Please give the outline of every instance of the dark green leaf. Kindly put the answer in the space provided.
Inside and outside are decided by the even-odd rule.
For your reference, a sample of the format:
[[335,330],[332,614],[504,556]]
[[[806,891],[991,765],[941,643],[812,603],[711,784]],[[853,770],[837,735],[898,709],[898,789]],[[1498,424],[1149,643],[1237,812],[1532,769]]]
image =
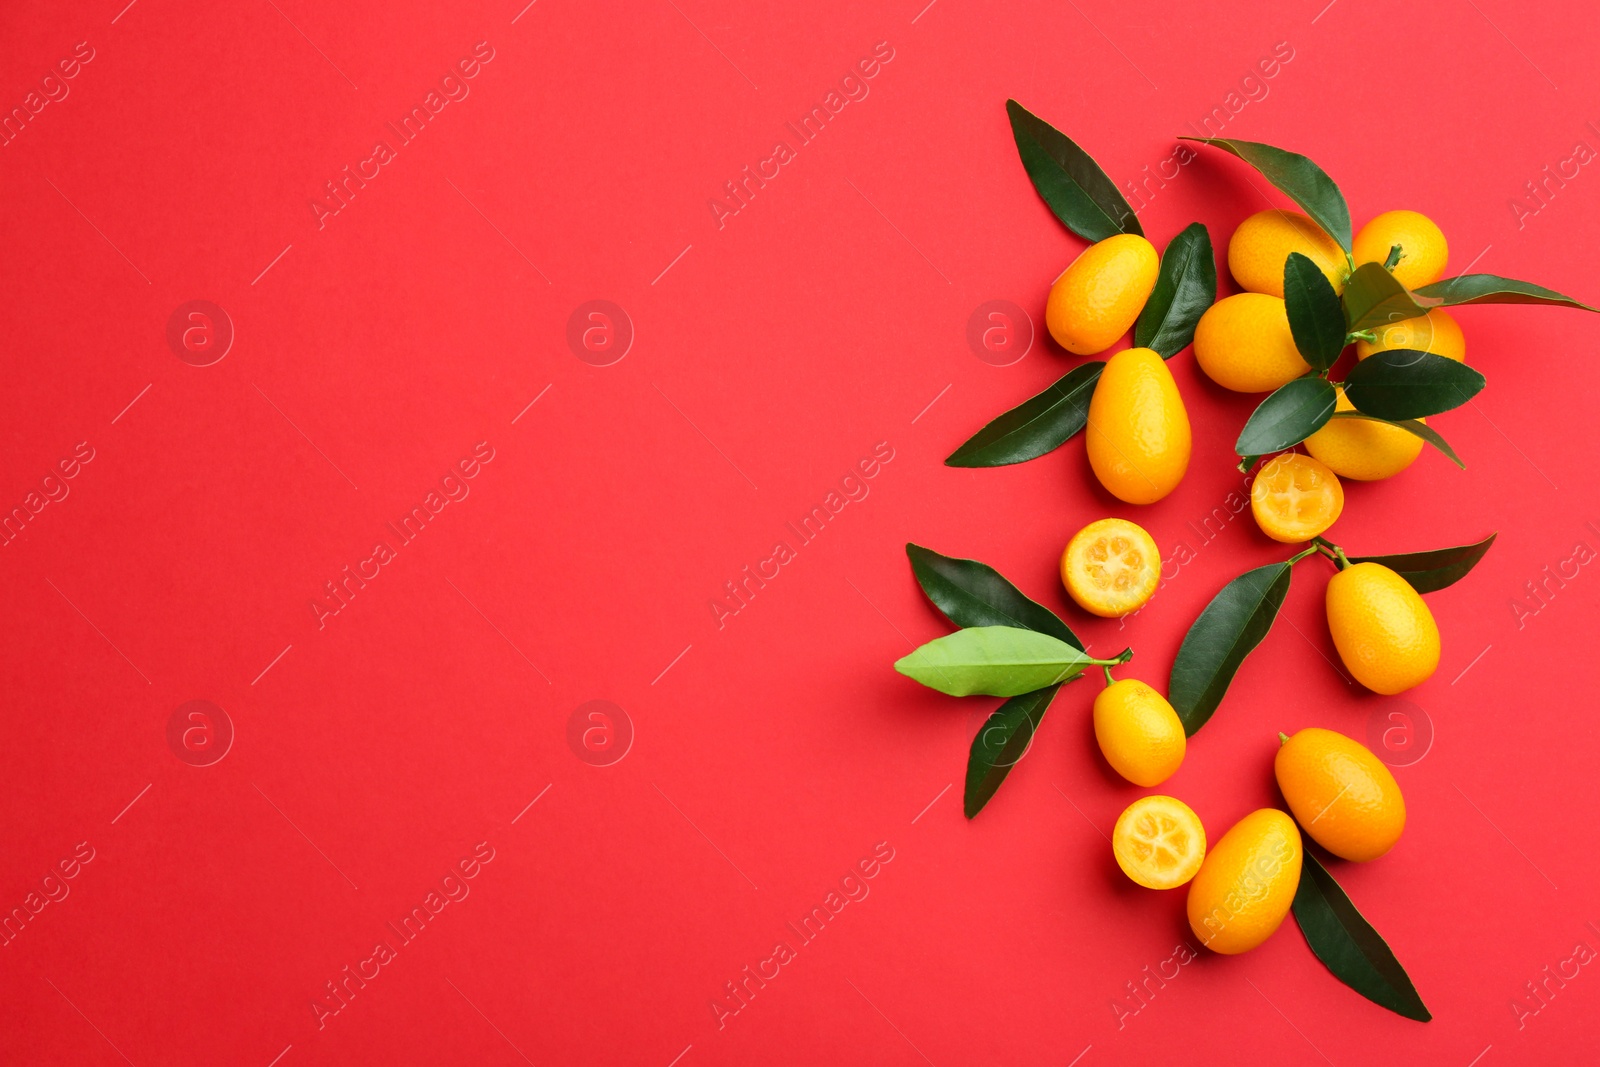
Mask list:
[[1335,412],[1334,419],[1358,419],[1382,423],[1400,428],[1421,438],[1444,454],[1460,468],[1465,469],[1465,464],[1444,438],[1429,426],[1417,420],[1393,420],[1381,418],[1357,411]]
[[1600,310],[1557,292],[1532,283],[1485,274],[1474,274],[1444,279],[1416,289],[1417,295],[1440,299],[1444,305],[1457,305],[1487,303],[1527,303],[1556,305],[1591,311]]
[[1174,661],[1169,682],[1169,698],[1184,726],[1186,735],[1191,736],[1208,721],[1220,703],[1243,660],[1266,637],[1290,587],[1291,565],[1285,561],[1250,570],[1229,582],[1207,606],[1188,631]]
[[1312,375],[1308,375],[1289,382],[1269,395],[1249,418],[1236,443],[1235,450],[1241,456],[1257,456],[1293,447],[1325,424],[1334,412],[1337,401],[1337,390],[1328,380]]
[[1115,184],[1091,156],[1069,138],[1013,100],[1008,100],[1006,107],[1021,160],[1037,191],[1055,214],[1070,230],[1087,240],[1096,242],[1119,233],[1143,234],[1136,215]]
[[1273,185],[1288,196],[1348,253],[1352,246],[1352,230],[1348,206],[1338,187],[1326,173],[1307,157],[1261,143],[1233,139],[1183,137],[1221,148],[1240,158],[1263,174]]
[[1351,563],[1371,562],[1378,563],[1395,571],[1419,593],[1429,593],[1447,587],[1466,575],[1485,555],[1498,536],[1494,533],[1477,543],[1435,550],[1378,556],[1349,556]]
[[897,671],[933,689],[951,696],[978,695],[1015,696],[1061,683],[1081,673],[1092,661],[1086,652],[1045,633],[1005,626],[983,626],[963,629],[928,642],[894,663]]
[[1439,299],[1410,293],[1391,273],[1378,263],[1366,263],[1357,268],[1347,282],[1342,296],[1348,329],[1352,332],[1372,329],[1422,315],[1440,303]]
[[1295,344],[1305,361],[1316,371],[1326,370],[1336,362],[1345,345],[1346,325],[1339,298],[1324,274],[1309,258],[1298,252],[1290,252],[1285,263],[1284,284],[1287,317]]
[[1339,980],[1369,1000],[1404,1017],[1425,1022],[1432,1018],[1410,979],[1384,940],[1361,914],[1328,871],[1309,851],[1304,854],[1300,881],[1293,902],[1293,912],[1310,948]]
[[1048,634],[1082,650],[1083,644],[1064,622],[1047,608],[1029,598],[991,567],[978,561],[945,556],[927,548],[908,542],[906,549],[915,576],[930,601],[957,627],[1004,625],[1028,629]]
[[1350,371],[1343,384],[1346,397],[1360,412],[1396,421],[1420,418],[1450,410],[1467,402],[1485,386],[1485,378],[1481,373],[1461,362],[1436,354],[1412,350],[1398,349],[1378,352],[1359,362]]
[[1154,288],[1138,318],[1134,334],[1134,346],[1154,349],[1165,359],[1169,359],[1191,343],[1198,319],[1216,300],[1217,282],[1215,256],[1209,234],[1203,224],[1195,221],[1174,237],[1162,255],[1159,274]]
[[944,464],[956,467],[995,467],[1023,462],[1048,453],[1081,431],[1086,423],[1089,404],[1104,362],[1091,361],[1075,368],[1043,392],[995,418],[947,458]]
[[1059,686],[1049,686],[1008,699],[986,720],[973,739],[969,756],[964,795],[964,812],[967,818],[972,819],[993,796],[1012,768],[1028,751],[1033,737]]

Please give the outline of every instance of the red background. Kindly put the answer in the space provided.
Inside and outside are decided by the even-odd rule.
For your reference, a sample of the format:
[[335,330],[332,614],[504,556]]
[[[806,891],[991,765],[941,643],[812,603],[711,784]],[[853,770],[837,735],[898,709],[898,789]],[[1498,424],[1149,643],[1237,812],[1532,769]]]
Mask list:
[[[1409,5],[1227,3],[1176,11],[1103,2],[746,5],[710,0],[611,5],[474,1],[411,11],[371,2],[118,0],[9,9],[0,19],[0,105],[17,107],[81,40],[94,56],[0,153],[4,509],[20,506],[79,441],[94,455],[0,554],[3,685],[0,909],[19,908],[81,841],[95,856],[0,950],[1,1060],[19,1063],[872,1063],[1482,1063],[1572,1062],[1593,1045],[1600,981],[1587,967],[1518,1014],[1512,1000],[1599,936],[1593,815],[1596,576],[1567,559],[1600,545],[1591,426],[1600,320],[1565,308],[1463,308],[1470,360],[1491,382],[1474,404],[1434,420],[1470,464],[1460,472],[1431,451],[1394,481],[1352,486],[1334,537],[1356,553],[1501,539],[1470,578],[1429,598],[1445,637],[1438,675],[1392,702],[1343,682],[1321,612],[1322,562],[1301,564],[1284,614],[1165,790],[1195,806],[1213,839],[1245,812],[1272,802],[1274,732],[1321,724],[1363,738],[1395,708],[1435,738],[1423,759],[1399,769],[1411,825],[1391,856],[1334,871],[1408,968],[1436,1020],[1410,1023],[1348,992],[1313,958],[1292,923],[1247,957],[1200,957],[1138,1007],[1126,989],[1188,936],[1181,893],[1155,895],[1122,880],[1103,836],[1138,790],[1114,778],[1092,746],[1089,681],[1064,689],[1032,752],[977,821],[961,817],[960,784],[970,737],[993,701],[945,699],[891,672],[896,656],[947,630],[911,581],[904,541],[991,562],[1106,653],[1134,645],[1129,674],[1162,685],[1184,629],[1224,580],[1285,553],[1243,519],[1196,531],[1240,484],[1229,445],[1254,401],[1213,388],[1184,353],[1171,362],[1196,429],[1194,462],[1180,490],[1150,509],[1121,507],[1094,484],[1079,442],[1019,468],[957,472],[940,460],[977,427],[1072,365],[1047,339],[1012,367],[987,366],[964,341],[973,308],[1002,298],[1040,314],[1047,284],[1081,247],[1034,195],[1014,154],[1001,104],[1013,95],[1087,145],[1120,182],[1136,179],[1212,108],[1240,107],[1225,132],[1307,151],[1343,185],[1357,223],[1391,206],[1425,210],[1449,234],[1452,262],[1600,299],[1600,179],[1585,168],[1518,214],[1509,201],[1597,134],[1596,24],[1579,4],[1529,19],[1505,0]],[[1069,606],[1054,571],[1069,533],[1103,514],[1129,514],[1190,560],[1125,630]],[[1217,243],[1265,201],[1237,161],[1206,153],[1140,211],[1158,246],[1198,217]],[[827,129],[721,228],[707,203],[883,40],[894,56]],[[895,456],[828,528],[720,628],[708,604],[881,441]],[[322,227],[308,204],[482,40],[494,51],[469,87]],[[322,628],[309,604],[482,441],[494,451],[469,488]],[[711,1004],[882,841],[894,856],[825,931],[721,1027]],[[469,888],[321,1027],[312,1003],[483,841],[494,851]],[[622,306],[637,335],[621,362],[596,368],[568,349],[567,318],[591,298]],[[196,368],[167,347],[168,316],[195,298],[222,306],[237,334],[224,360]],[[192,767],[167,745],[168,718],[195,698],[221,706],[237,734],[220,763]],[[592,698],[624,708],[636,736],[621,762],[592,767],[568,744],[568,717]],[[1283,41],[1293,55],[1270,79],[1239,85]]]

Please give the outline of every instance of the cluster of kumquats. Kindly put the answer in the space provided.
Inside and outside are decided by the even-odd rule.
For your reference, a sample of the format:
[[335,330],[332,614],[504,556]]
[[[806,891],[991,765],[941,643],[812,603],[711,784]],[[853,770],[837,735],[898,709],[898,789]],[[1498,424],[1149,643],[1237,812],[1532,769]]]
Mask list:
[[[1112,837],[1116,861],[1133,882],[1159,890],[1190,884],[1188,912],[1196,938],[1215,951],[1237,954],[1263,942],[1287,916],[1302,872],[1301,838],[1293,819],[1273,808],[1245,816],[1208,851],[1204,828],[1194,810],[1177,798],[1159,795],[1136,799],[1118,819]],[[1193,336],[1195,359],[1208,377],[1230,390],[1265,394],[1310,371],[1295,345],[1286,316],[1282,265],[1292,251],[1311,257],[1338,293],[1348,276],[1343,252],[1307,215],[1268,209],[1241,222],[1228,243],[1228,268],[1245,292],[1224,298],[1202,313]],[[1188,416],[1165,359],[1149,348],[1128,348],[1108,359],[1088,407],[1086,445],[1091,469],[1110,494],[1131,504],[1152,504],[1176,488],[1188,468],[1191,440]],[[1284,738],[1274,766],[1283,797],[1304,831],[1335,856],[1364,862],[1387,853],[1405,828],[1405,803],[1392,773],[1367,747],[1338,732],[1312,728]],[[1276,542],[1306,543],[1328,531],[1345,506],[1339,475],[1363,481],[1390,477],[1412,464],[1425,442],[1406,430],[1374,422],[1333,420],[1304,441],[1310,456],[1285,451],[1259,469],[1251,485],[1251,512],[1262,531]],[[1393,570],[1370,561],[1341,568],[1329,581],[1325,606],[1336,649],[1349,672],[1374,692],[1393,695],[1427,680],[1439,665],[1441,636],[1421,596]],[[1045,322],[1053,338],[1071,353],[1095,356],[1131,330],[1157,281],[1158,256],[1145,237],[1121,233],[1091,245],[1053,282]],[[1131,520],[1107,517],[1088,524],[1069,540],[1059,566],[1066,591],[1081,608],[1099,617],[1119,617],[1143,608],[1160,583],[1161,551],[1151,535]],[[1156,787],[1176,773],[1185,756],[1186,730],[1168,699],[1144,681],[1127,678],[1109,683],[1093,703],[1094,732],[1105,759],[1122,777],[1139,786]],[[1393,273],[1410,289],[1439,280],[1448,254],[1445,237],[1429,218],[1413,211],[1391,211],[1373,218],[1354,239],[1356,265],[1385,262],[1393,245],[1402,249]],[[1358,357],[1386,349],[1424,347],[1457,361],[1465,355],[1460,327],[1443,310],[1432,309],[1421,319],[1400,321],[1358,345]]]
[[[1315,554],[1334,566],[1324,599],[1331,638],[1349,675],[1376,694],[1397,694],[1430,679],[1440,662],[1440,630],[1422,596],[1461,579],[1494,541],[1354,559],[1325,536],[1346,505],[1342,481],[1392,478],[1412,464],[1426,443],[1465,466],[1426,418],[1462,405],[1484,386],[1484,376],[1466,364],[1463,332],[1444,306],[1499,302],[1595,309],[1540,285],[1484,274],[1442,278],[1449,247],[1438,225],[1415,210],[1384,211],[1353,233],[1348,206],[1335,183],[1306,156],[1234,138],[1192,138],[1244,160],[1304,211],[1264,210],[1244,220],[1227,241],[1226,263],[1242,292],[1216,300],[1217,260],[1205,225],[1193,222],[1158,253],[1116,185],[1079,145],[1011,100],[1007,106],[1020,158],[1037,192],[1066,227],[1090,243],[1051,284],[1044,313],[1048,332],[1069,354],[1098,357],[1133,331],[1133,346],[1077,365],[1043,392],[992,420],[945,461],[953,467],[993,467],[1036,459],[1083,432],[1090,469],[1109,494],[1130,505],[1154,505],[1180,485],[1192,457],[1190,416],[1166,362],[1191,345],[1200,370],[1227,390],[1265,395],[1235,443],[1242,472],[1255,470],[1249,504],[1262,533],[1299,551],[1229,581],[1190,627],[1172,667],[1167,690],[1111,673],[1133,655],[1094,659],[1063,621],[985,564],[907,545],[912,569],[927,596],[959,630],[924,644],[896,663],[896,670],[944,694],[1006,696],[972,742],[966,781],[965,814],[975,816],[1022,756],[1061,685],[1098,666],[1107,682],[1092,704],[1094,733],[1107,764],[1137,787],[1157,787],[1180,769],[1189,738],[1212,717],[1244,659],[1265,637],[1284,600],[1294,564]],[[1393,775],[1369,748],[1333,729],[1307,728],[1279,739],[1274,772],[1288,811],[1265,807],[1242,818],[1209,848],[1200,817],[1175,796],[1145,795],[1125,808],[1111,836],[1115,861],[1133,882],[1162,891],[1188,885],[1187,915],[1195,937],[1215,952],[1240,954],[1264,942],[1292,910],[1313,951],[1339,979],[1378,1004],[1414,1020],[1432,1017],[1389,949],[1302,840],[1302,832],[1333,857],[1365,863],[1389,852],[1406,826],[1406,805]],[[1161,552],[1148,531],[1125,517],[1093,520],[1072,536],[1060,558],[1060,577],[1071,599],[1092,615],[1116,618],[1141,609],[1160,583]]]

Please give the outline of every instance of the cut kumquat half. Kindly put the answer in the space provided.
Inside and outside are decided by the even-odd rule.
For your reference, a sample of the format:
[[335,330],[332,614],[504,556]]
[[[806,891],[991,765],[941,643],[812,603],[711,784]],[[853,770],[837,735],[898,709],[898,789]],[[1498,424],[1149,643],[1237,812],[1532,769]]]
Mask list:
[[1206,843],[1204,828],[1195,812],[1181,801],[1169,796],[1155,795],[1139,799],[1128,806],[1117,821],[1111,838],[1117,863],[1132,881],[1151,889],[1170,889],[1186,884],[1198,872],[1205,857]]
[[1312,457],[1295,453],[1285,453],[1274,458],[1257,473],[1251,489],[1251,508],[1261,530],[1276,541],[1290,543],[1304,542],[1326,531],[1338,519],[1344,504],[1344,492],[1337,476],[1325,465]]
[[1143,528],[1126,519],[1106,518],[1089,524],[1072,537],[1062,555],[1060,569],[1062,580],[1072,599],[1085,610],[1102,617],[1119,617],[1138,610],[1151,598],[1159,583],[1161,562],[1156,542]]

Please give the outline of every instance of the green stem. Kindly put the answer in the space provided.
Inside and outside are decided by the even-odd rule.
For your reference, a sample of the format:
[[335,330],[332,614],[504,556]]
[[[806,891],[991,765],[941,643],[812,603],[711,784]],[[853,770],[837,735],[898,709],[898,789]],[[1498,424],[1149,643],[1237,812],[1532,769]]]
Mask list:
[[1296,563],[1310,555],[1319,551],[1319,546],[1314,543],[1290,558],[1287,562],[1291,565]]
[[1102,666],[1105,682],[1108,687],[1114,684],[1115,680],[1111,672],[1111,665],[1107,664]]
[[1352,565],[1350,561],[1345,554],[1341,546],[1332,543],[1319,535],[1313,539],[1313,547],[1334,562],[1338,570],[1344,570]]
[[1376,343],[1377,339],[1375,333],[1370,330],[1353,331],[1348,334],[1345,343],[1348,344],[1358,340],[1362,340],[1372,343]]
[[1287,743],[1290,738],[1282,732],[1280,730],[1277,735],[1280,741],[1280,746]]

